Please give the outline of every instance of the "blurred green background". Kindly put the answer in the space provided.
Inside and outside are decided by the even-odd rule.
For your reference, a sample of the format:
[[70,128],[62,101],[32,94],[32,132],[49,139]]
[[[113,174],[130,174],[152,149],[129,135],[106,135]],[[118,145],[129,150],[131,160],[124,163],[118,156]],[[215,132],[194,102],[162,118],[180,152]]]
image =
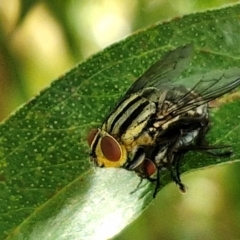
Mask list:
[[[221,6],[238,1],[216,0],[116,0],[30,0],[0,0],[0,120],[4,119],[19,106],[29,100],[52,81],[84,59],[137,30],[144,28],[152,24],[186,14]],[[151,240],[164,239],[169,240],[216,239],[220,240],[230,239],[235,240],[240,239],[240,163],[186,174],[182,179],[189,189],[187,194],[181,195],[174,184],[170,184],[160,192],[157,198],[149,208],[133,223],[114,239],[116,240],[135,239],[143,240],[147,239]]]

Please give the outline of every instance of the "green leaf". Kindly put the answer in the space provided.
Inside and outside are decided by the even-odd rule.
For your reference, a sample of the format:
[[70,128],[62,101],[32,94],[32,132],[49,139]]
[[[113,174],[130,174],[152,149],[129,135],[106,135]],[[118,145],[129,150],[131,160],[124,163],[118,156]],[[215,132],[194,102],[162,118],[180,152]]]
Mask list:
[[[123,169],[96,169],[89,163],[88,156],[89,149],[85,140],[88,132],[92,127],[99,126],[105,115],[133,81],[166,52],[189,42],[193,43],[195,50],[193,59],[189,67],[182,77],[187,78],[196,74],[213,73],[217,71],[240,66],[240,40],[239,36],[240,28],[239,16],[240,4],[228,8],[190,15],[157,25],[135,34],[97,54],[58,79],[47,89],[43,91],[35,98],[19,110],[0,126],[0,226],[0,233],[1,239],[104,239],[112,237],[138,216],[151,203],[153,185],[145,184],[137,191],[131,193],[137,186],[139,179],[133,172],[129,172]],[[224,97],[224,103],[212,111],[212,119],[213,127],[208,136],[210,143],[228,144],[232,145],[235,154],[231,161],[237,161],[240,154],[238,137],[239,133],[239,105],[238,94],[228,96],[229,103]],[[229,159],[220,159],[190,152],[185,158],[181,168],[182,172],[190,171],[230,161]],[[162,173],[162,186],[170,182],[169,173]]]

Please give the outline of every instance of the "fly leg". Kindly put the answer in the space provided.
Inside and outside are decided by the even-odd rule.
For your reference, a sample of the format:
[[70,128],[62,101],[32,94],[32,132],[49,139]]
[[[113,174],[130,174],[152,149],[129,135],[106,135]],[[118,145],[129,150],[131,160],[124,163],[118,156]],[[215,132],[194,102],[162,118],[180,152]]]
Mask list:
[[[156,178],[152,179],[154,178],[147,177],[144,179],[146,179],[151,182],[156,184],[155,185],[155,186],[153,194],[153,198],[156,198],[156,196],[158,192],[160,189],[161,184],[160,183],[160,169],[157,170],[157,174]],[[144,178],[143,178],[141,177],[140,176],[140,181],[136,188],[132,191],[131,192],[130,194],[132,194],[139,190],[141,188],[140,186]],[[144,185],[142,187],[146,185],[144,183]]]
[[158,168],[157,171],[157,176],[155,180],[155,188],[153,194],[153,198],[156,198],[156,196],[158,192],[160,189],[160,184],[161,186],[160,181],[160,168]]
[[[205,151],[207,154],[218,157],[222,158],[231,157],[231,156],[233,153],[233,151],[231,150],[226,150],[222,152],[218,152],[215,150],[216,151],[212,150],[209,149]],[[221,149],[219,148],[219,146],[217,150]],[[229,146],[224,146],[227,147]]]
[[175,183],[179,186],[179,190],[183,193],[185,193],[187,188],[186,185],[182,183],[180,176],[181,172],[180,174],[180,162],[184,155],[184,152],[182,151],[180,152],[178,152],[174,154],[173,164],[175,164],[175,170],[176,172],[175,179],[173,179]]
[[140,180],[137,186],[134,190],[129,193],[132,194],[139,190],[141,187],[140,187],[143,181],[143,178],[140,178]]
[[218,157],[230,157],[233,153],[233,151],[231,150],[226,150],[222,152],[218,151],[219,150],[224,148],[228,148],[231,146],[224,145],[220,146],[222,145],[217,146],[219,145],[213,146],[215,145],[209,145],[205,137],[206,135],[206,134],[210,129],[209,124],[207,127],[203,128],[199,131],[199,134],[196,140],[196,145],[195,143],[196,150],[198,150],[206,153],[213,156]]
[[[181,135],[175,139],[174,144],[173,143],[171,148],[170,146],[168,153],[167,154],[167,167],[170,172],[171,177],[173,181],[177,184],[181,192],[186,192],[186,187],[182,182],[180,176],[180,160],[182,159],[184,155],[187,151],[181,150],[183,151],[177,151],[175,150],[174,145],[176,145]],[[174,165],[174,169],[173,167]]]
[[[143,180],[143,179],[147,179],[150,183],[151,182],[155,184],[155,189],[153,194],[153,198],[155,198],[159,189],[160,189],[160,170],[152,160],[144,158],[135,168],[128,170],[134,170],[136,174],[140,177],[140,181],[136,188],[131,193],[131,194],[135,192],[139,189],[140,189],[140,186]],[[154,169],[150,169],[150,173],[148,166],[144,163],[146,163],[146,161],[151,163]],[[156,174],[154,177],[153,174],[156,173]],[[144,156],[145,158],[145,154],[144,152]]]

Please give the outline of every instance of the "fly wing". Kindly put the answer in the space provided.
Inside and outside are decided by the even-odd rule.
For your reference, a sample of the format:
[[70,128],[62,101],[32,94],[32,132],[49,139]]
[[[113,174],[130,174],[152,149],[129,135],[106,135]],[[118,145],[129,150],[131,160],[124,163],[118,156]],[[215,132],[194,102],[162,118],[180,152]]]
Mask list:
[[136,80],[126,93],[125,96],[127,96],[140,90],[144,88],[149,87],[161,88],[161,85],[174,81],[179,74],[185,69],[190,61],[193,52],[193,48],[192,44],[187,44],[169,52],[162,58],[159,60],[146,71],[140,78]]
[[[178,107],[168,113],[172,116],[176,116],[193,109],[197,107],[207,103],[233,90],[238,87],[239,87],[240,83],[240,68],[233,68],[223,71],[213,71],[209,73],[202,76],[198,75],[190,77],[192,78],[183,79],[177,83],[186,86],[189,90],[187,93],[181,96],[177,99]],[[189,102],[189,96],[194,93],[195,97]]]

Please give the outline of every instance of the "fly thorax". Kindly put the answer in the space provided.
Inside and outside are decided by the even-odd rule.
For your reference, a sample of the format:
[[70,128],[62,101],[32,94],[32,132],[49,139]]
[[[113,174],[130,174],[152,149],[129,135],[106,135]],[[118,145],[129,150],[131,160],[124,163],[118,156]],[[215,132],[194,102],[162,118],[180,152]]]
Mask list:
[[178,116],[180,115],[176,116],[172,118],[171,118],[163,124],[162,124],[161,128],[163,129],[161,130],[167,130],[169,127],[171,125],[175,122],[179,120],[180,116]]
[[129,154],[133,154],[137,147],[142,146],[150,146],[155,144],[155,138],[152,137],[147,131],[143,131],[140,135],[135,138],[133,137],[132,137],[130,142],[130,139],[124,139],[123,137],[121,141],[124,143],[125,147]]
[[153,124],[153,127],[157,129],[162,128],[160,129],[164,130],[168,129],[169,125],[170,125],[175,122],[179,120],[180,116],[178,115],[174,117],[168,116],[166,117],[161,119],[161,118],[156,120]]
[[162,119],[169,115],[169,109],[173,108],[177,105],[175,103],[174,105],[171,101],[165,100],[162,102],[160,102],[158,103],[157,114],[156,114],[159,119]]
[[149,120],[154,113],[155,115],[156,109],[156,104],[152,102],[148,102],[148,103],[144,109],[136,114],[135,118],[133,119],[128,120],[129,123],[127,128],[125,129],[124,133],[121,134],[121,141],[126,145],[127,149],[129,144],[129,146],[134,146],[137,144],[141,144],[141,142],[145,144],[142,145],[144,145],[148,144],[151,140],[145,133],[144,130]]
[[142,133],[144,128],[145,128],[147,121],[143,121],[145,122],[140,123],[137,125],[130,128],[121,136],[121,141],[126,145],[127,149],[129,145],[130,149],[131,148],[137,144],[136,140],[140,137]]
[[158,109],[156,115],[156,120],[153,125],[154,127],[159,129],[160,127],[162,130],[166,130],[168,127],[170,125],[175,122],[179,119],[179,115],[174,116],[174,115],[170,114],[173,113],[178,107],[178,105],[170,101],[166,100],[164,102],[160,103],[159,102]]
[[103,129],[107,132],[120,137],[120,135],[127,135],[122,137],[125,139],[129,139],[131,142],[131,138],[139,135],[146,124],[148,120],[156,111],[156,104],[146,98],[142,97],[140,93],[135,93],[124,99],[119,104],[109,116],[103,125]]

